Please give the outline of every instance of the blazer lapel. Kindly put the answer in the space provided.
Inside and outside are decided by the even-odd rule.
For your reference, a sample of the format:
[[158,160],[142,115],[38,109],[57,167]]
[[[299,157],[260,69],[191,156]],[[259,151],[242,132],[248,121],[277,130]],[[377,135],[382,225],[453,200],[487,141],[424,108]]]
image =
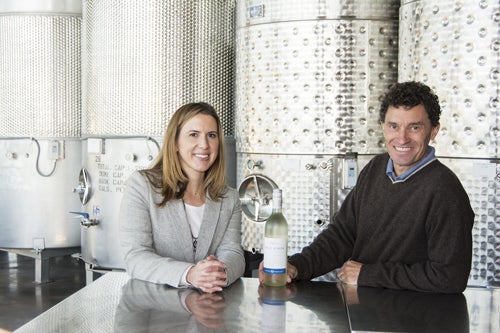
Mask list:
[[198,238],[198,242],[195,260],[198,261],[203,259],[209,255],[210,246],[214,237],[215,231],[218,223],[220,211],[221,211],[222,199],[216,202],[211,200],[207,198],[202,221]]
[[[173,214],[172,214],[178,221],[179,232],[177,237],[181,244],[186,244],[179,249],[183,253],[186,258],[193,258],[193,253],[192,236],[185,209],[184,204],[182,200],[177,200],[174,202],[172,202]],[[188,244],[190,246],[185,246]]]

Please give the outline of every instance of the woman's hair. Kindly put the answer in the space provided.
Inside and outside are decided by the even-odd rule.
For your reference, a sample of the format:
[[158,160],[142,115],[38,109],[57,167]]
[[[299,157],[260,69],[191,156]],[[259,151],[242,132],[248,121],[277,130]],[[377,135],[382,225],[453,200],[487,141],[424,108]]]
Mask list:
[[409,82],[397,83],[393,85],[383,99],[381,104],[379,118],[380,122],[384,122],[387,111],[390,105],[396,107],[402,106],[411,108],[418,105],[422,104],[426,111],[433,127],[437,126],[439,123],[441,112],[439,101],[437,95],[426,85],[422,83],[413,81],[407,81]]
[[177,151],[177,142],[181,129],[190,119],[199,114],[209,115],[215,119],[219,138],[219,142],[218,155],[213,164],[205,173],[204,185],[204,189],[212,200],[217,200],[224,194],[226,186],[226,178],[225,147],[223,129],[219,118],[214,108],[209,104],[202,102],[189,103],[182,106],[174,113],[169,122],[164,136],[164,140],[161,152],[154,162],[150,169],[145,170],[145,174],[153,186],[160,190],[163,197],[162,201],[157,205],[161,207],[165,205],[169,200],[182,198],[189,179],[183,171]]

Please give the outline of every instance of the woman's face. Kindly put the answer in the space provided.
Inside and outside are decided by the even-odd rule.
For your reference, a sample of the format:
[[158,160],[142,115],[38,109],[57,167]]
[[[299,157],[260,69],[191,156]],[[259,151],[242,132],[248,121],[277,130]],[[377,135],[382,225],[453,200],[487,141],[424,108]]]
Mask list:
[[177,150],[181,166],[183,170],[189,178],[203,176],[208,169],[212,166],[218,155],[219,145],[219,135],[216,121],[212,116],[203,114],[198,114],[186,122],[180,130],[177,142]]

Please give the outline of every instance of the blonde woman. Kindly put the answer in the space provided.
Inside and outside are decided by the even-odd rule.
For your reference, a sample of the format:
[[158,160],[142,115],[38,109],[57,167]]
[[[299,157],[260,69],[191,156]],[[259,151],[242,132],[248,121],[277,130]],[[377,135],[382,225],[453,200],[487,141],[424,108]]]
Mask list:
[[128,180],[120,211],[120,235],[125,257],[126,270],[132,278],[175,287],[193,287],[209,293],[220,291],[243,275],[245,263],[241,242],[241,206],[237,192],[225,184],[225,152],[223,131],[219,117],[213,107],[206,103],[190,103],[181,107],[175,112],[167,126],[161,153],[151,168],[133,173]]

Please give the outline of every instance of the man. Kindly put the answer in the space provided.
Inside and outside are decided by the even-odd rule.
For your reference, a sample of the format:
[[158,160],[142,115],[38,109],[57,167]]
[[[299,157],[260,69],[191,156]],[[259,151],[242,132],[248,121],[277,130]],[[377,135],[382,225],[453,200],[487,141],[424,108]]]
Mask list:
[[339,211],[326,229],[321,232],[311,244],[289,258],[288,281],[311,279],[338,268],[337,276],[343,283],[386,288],[448,293],[459,293],[465,289],[471,269],[473,212],[468,197],[459,180],[454,173],[435,158],[435,149],[429,145],[439,131],[440,106],[437,97],[427,85],[416,82],[405,82],[394,85],[383,99],[380,111],[380,120],[385,141],[387,152],[372,159],[361,171],[356,185],[346,198]]

